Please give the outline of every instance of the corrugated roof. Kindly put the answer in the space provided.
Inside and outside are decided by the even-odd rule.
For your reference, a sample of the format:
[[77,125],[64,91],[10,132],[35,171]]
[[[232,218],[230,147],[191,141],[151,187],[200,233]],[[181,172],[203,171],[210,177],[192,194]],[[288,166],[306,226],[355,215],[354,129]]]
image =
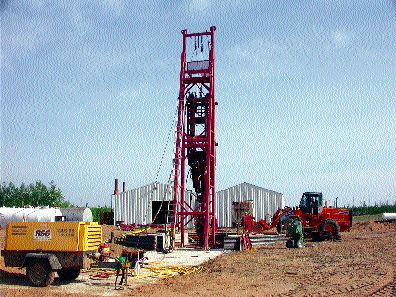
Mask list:
[[271,190],[267,189],[260,186],[255,185],[250,183],[245,182],[241,182],[243,183],[239,184],[226,188],[222,190],[216,191],[218,192],[226,190],[229,190],[235,187],[237,187],[241,185],[245,184],[252,187],[256,187],[266,191],[269,192],[271,192],[277,194],[283,195],[284,194],[273,190]]

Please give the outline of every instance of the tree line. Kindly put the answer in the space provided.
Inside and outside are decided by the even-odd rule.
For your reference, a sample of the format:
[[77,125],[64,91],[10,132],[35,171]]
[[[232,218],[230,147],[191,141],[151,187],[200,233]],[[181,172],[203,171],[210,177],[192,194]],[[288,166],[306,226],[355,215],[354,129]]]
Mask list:
[[352,212],[353,215],[372,215],[384,213],[396,213],[396,200],[394,204],[387,203],[385,204],[376,204],[371,206],[365,205],[365,203],[361,206],[357,206],[349,207],[349,208]]
[[65,200],[61,191],[52,180],[47,187],[42,181],[37,181],[28,185],[22,183],[19,187],[14,185],[11,181],[9,184],[4,183],[0,185],[0,207],[4,206],[7,207],[41,206],[58,207],[72,207],[73,205],[69,202]]

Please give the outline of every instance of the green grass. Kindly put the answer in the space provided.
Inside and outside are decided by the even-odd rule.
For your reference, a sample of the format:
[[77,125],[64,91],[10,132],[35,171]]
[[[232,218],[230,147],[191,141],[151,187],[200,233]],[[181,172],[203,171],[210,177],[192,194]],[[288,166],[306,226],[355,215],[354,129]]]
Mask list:
[[353,216],[353,222],[358,222],[373,221],[380,220],[382,215],[383,214],[374,214],[372,215],[367,215]]

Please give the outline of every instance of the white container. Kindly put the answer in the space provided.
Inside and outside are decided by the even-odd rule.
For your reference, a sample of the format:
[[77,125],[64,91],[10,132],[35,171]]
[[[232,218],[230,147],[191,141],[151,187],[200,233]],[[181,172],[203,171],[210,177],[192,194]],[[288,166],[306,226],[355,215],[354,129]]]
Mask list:
[[88,222],[92,222],[93,220],[92,211],[88,208],[61,208],[60,210],[63,216],[65,216],[65,221],[75,221]]
[[24,208],[13,208],[1,207],[0,210],[0,227],[4,229],[10,219],[11,215],[15,212],[17,212],[23,209]]
[[382,216],[382,221],[396,221],[396,213],[383,213]]
[[8,223],[13,222],[55,222],[56,216],[63,216],[59,208],[40,207],[34,208],[6,208],[2,207],[4,208],[0,208],[0,227],[5,228]]

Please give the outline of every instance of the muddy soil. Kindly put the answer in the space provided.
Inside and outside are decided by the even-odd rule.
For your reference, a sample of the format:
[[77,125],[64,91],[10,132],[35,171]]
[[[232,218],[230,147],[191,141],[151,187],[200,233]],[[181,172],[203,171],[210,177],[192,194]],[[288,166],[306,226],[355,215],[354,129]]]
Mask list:
[[[314,242],[306,242],[304,249],[287,249],[282,245],[274,246],[240,253],[234,252],[223,255],[203,265],[204,269],[200,272],[182,276],[178,276],[159,281],[155,284],[148,284],[140,287],[116,292],[118,296],[195,296],[348,296],[396,296],[396,223],[385,224],[372,222],[355,223],[350,233],[342,233],[342,241]],[[22,273],[12,269],[4,268],[0,259],[0,296],[25,296],[29,294],[45,296],[67,296],[71,294],[61,290],[62,285],[46,288],[30,288],[22,275],[13,273]],[[4,231],[0,231],[0,246],[3,241]],[[80,296],[89,296],[89,292],[80,292]],[[19,285],[15,286],[16,281]]]

